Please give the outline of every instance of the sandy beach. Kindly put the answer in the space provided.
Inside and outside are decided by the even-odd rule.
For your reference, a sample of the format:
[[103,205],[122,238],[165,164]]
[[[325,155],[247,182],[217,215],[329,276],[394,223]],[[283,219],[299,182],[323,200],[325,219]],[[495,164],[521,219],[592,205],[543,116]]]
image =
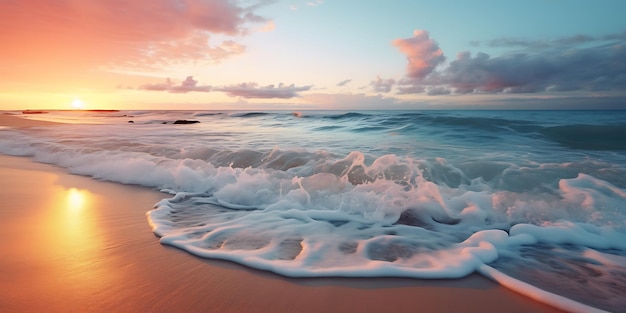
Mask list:
[[[505,312],[557,312],[552,308],[519,295],[477,275],[458,280],[423,280],[388,278],[357,279],[337,278],[293,279],[251,269],[229,262],[201,259],[174,248],[161,245],[146,221],[145,212],[166,195],[146,188],[99,181],[86,177],[68,174],[62,168],[33,162],[27,158],[0,156],[0,194],[3,200],[0,209],[0,231],[2,256],[0,262],[0,312],[7,312]],[[2,125],[15,125],[21,119],[11,116],[0,116]],[[22,126],[37,126],[31,120]]]

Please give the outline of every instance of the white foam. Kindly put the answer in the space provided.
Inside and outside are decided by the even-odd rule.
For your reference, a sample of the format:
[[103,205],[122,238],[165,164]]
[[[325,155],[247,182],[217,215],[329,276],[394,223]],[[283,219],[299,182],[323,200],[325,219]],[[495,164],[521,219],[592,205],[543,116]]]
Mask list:
[[575,313],[595,313],[608,312],[584,304],[550,292],[541,289],[498,271],[492,267],[483,264],[478,268],[478,272],[489,278],[510,289],[537,301],[541,302],[565,311]]

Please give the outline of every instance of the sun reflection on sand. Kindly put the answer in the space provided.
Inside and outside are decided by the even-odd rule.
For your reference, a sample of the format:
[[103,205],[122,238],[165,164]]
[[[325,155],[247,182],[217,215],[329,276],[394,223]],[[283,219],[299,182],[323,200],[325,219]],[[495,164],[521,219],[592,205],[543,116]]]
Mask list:
[[49,232],[44,244],[48,246],[46,250],[47,257],[54,270],[56,276],[66,283],[74,285],[74,289],[78,293],[89,290],[95,290],[109,280],[113,269],[106,268],[101,261],[104,243],[102,234],[99,225],[100,210],[98,196],[85,189],[60,187],[55,189],[56,193],[55,201],[51,201],[43,220]]
[[89,192],[84,190],[79,190],[75,188],[70,188],[67,195],[68,207],[72,212],[78,212],[83,209],[87,200]]
[[95,235],[97,231],[94,220],[95,214],[92,209],[95,197],[89,191],[73,188],[62,191],[65,193],[65,203],[57,208],[58,220],[59,233],[62,244],[69,249],[67,252],[71,253],[74,257],[83,255],[92,252],[97,249],[100,244]]

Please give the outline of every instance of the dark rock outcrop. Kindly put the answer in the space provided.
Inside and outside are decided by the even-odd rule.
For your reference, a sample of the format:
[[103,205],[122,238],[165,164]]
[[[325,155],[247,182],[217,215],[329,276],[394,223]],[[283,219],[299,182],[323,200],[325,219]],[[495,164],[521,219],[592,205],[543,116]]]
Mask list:
[[172,124],[191,124],[200,123],[200,121],[192,120],[177,120]]

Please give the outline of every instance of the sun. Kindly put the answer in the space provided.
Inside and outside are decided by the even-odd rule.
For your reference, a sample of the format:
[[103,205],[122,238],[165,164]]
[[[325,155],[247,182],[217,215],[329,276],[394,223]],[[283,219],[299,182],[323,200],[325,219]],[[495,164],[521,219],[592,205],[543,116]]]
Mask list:
[[82,101],[79,99],[75,99],[74,101],[73,99],[72,106],[73,108],[78,110],[83,109],[84,105]]

